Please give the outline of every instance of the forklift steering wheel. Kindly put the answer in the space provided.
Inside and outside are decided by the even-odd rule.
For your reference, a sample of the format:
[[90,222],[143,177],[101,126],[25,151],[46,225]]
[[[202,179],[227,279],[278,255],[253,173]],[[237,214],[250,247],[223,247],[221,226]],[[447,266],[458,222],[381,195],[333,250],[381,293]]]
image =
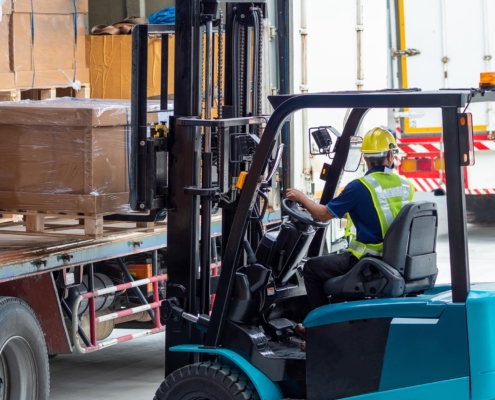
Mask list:
[[282,207],[285,212],[290,216],[295,219],[305,224],[307,224],[317,228],[326,228],[330,223],[330,219],[326,222],[317,221],[313,219],[309,213],[300,210],[297,202],[294,202],[288,199],[282,199]]

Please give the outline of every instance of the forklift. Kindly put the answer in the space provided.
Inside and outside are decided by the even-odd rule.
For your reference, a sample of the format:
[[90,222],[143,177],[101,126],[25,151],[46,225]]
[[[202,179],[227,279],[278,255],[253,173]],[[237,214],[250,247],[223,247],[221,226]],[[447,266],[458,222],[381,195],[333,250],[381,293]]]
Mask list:
[[[407,90],[360,91],[268,96],[274,111],[270,116],[261,115],[257,106],[261,92],[254,90],[253,80],[261,79],[259,72],[262,21],[266,13],[265,2],[227,2],[225,23],[217,1],[177,1],[176,27],[175,92],[173,115],[150,133],[146,131],[146,44],[148,36],[166,29],[153,26],[139,26],[133,33],[135,56],[133,87],[133,126],[130,149],[131,207],[168,217],[167,286],[161,314],[166,323],[166,378],[155,393],[155,400],[304,399],[495,399],[495,351],[493,346],[495,326],[495,284],[470,284],[463,168],[474,164],[472,115],[465,112],[469,104],[495,100],[495,77],[482,82],[480,88],[431,91]],[[322,129],[314,138],[333,158],[322,174],[325,184],[320,203],[325,204],[335,196],[344,171],[355,170],[360,161],[358,129],[370,108],[438,108],[442,114],[445,155],[451,275],[451,284],[435,285],[437,271],[435,246],[438,219],[436,203],[418,202],[405,205],[385,235],[383,258],[364,256],[345,276],[329,280],[325,285],[330,303],[310,312],[302,277],[304,259],[321,255],[327,223],[314,220],[296,204],[284,199],[282,205],[286,217],[277,230],[265,231],[261,223],[266,212],[267,196],[280,165],[287,162],[286,122],[296,110],[307,109],[351,109],[342,133]],[[214,97],[212,35],[215,28],[221,36],[225,25],[225,90],[218,86],[218,119],[210,116]],[[221,276],[211,277],[210,215],[219,208],[222,213]],[[301,321],[306,329],[306,351],[302,351],[294,328]],[[167,109],[164,92],[162,88],[162,109]],[[206,73],[201,72],[204,53]]]

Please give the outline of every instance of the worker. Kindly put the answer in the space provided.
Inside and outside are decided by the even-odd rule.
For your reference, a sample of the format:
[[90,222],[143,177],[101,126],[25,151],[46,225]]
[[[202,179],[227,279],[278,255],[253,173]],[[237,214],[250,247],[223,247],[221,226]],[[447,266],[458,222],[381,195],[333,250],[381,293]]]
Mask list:
[[[345,235],[350,236],[351,241],[347,252],[317,257],[308,260],[304,267],[303,274],[310,307],[314,309],[328,303],[328,298],[324,291],[324,284],[327,280],[346,274],[364,256],[381,257],[383,250],[383,239],[389,227],[403,206],[412,201],[414,194],[414,189],[411,183],[405,178],[393,173],[394,163],[394,154],[399,150],[394,137],[389,131],[381,128],[374,128],[366,133],[363,140],[361,151],[367,166],[367,172],[365,176],[354,180],[347,185],[339,196],[330,201],[327,205],[317,204],[297,189],[287,189],[286,194],[287,199],[300,203],[311,214],[314,219],[325,221],[335,218],[341,219],[348,215],[348,224]],[[350,232],[355,227],[355,233]],[[303,327],[298,327],[301,332]]]

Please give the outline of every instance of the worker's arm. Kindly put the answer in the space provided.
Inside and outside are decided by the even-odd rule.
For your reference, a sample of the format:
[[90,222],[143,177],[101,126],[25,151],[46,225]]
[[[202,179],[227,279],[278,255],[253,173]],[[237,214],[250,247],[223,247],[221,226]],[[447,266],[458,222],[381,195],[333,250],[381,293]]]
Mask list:
[[292,201],[301,203],[306,210],[310,213],[313,218],[324,222],[329,220],[335,218],[335,217],[325,205],[320,204],[316,203],[310,199],[299,190],[290,188],[286,192],[286,198]]

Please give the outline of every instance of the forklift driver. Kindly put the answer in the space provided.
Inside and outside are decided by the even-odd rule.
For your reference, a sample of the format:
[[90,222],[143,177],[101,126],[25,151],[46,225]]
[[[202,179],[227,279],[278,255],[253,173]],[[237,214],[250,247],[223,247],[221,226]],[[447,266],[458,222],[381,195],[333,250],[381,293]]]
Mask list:
[[[311,310],[329,303],[324,290],[324,283],[329,279],[346,274],[365,254],[374,257],[381,257],[383,250],[383,239],[389,227],[403,206],[413,200],[414,194],[414,189],[411,183],[405,178],[393,173],[394,163],[394,154],[399,150],[394,137],[389,131],[381,128],[374,128],[365,134],[361,148],[368,170],[365,176],[354,180],[347,185],[339,196],[330,201],[326,206],[314,202],[297,189],[287,189],[286,195],[287,199],[301,203],[314,218],[323,221],[327,221],[334,218],[343,218],[347,214],[348,223],[345,236],[350,236],[351,241],[347,252],[317,257],[308,260],[304,267],[304,280]],[[350,232],[355,226],[355,233]],[[300,325],[298,330],[305,330]]]

